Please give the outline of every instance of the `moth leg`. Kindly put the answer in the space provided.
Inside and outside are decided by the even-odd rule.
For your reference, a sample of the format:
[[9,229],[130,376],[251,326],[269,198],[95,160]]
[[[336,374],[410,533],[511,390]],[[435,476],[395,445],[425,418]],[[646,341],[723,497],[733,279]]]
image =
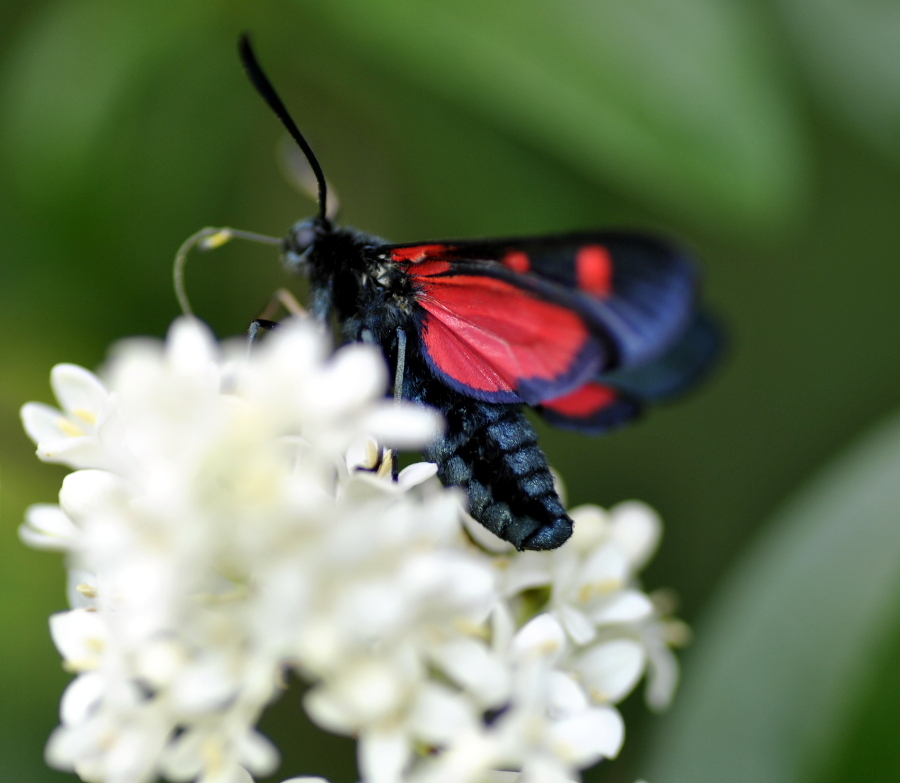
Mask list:
[[[405,332],[402,328],[398,328],[396,333],[397,335],[397,353],[393,393],[395,403],[399,403],[402,398],[405,371],[407,338]],[[391,456],[392,474],[392,478],[396,481],[398,477],[398,457],[395,451]]]
[[280,306],[289,314],[296,317],[306,317],[308,314],[305,308],[301,305],[292,292],[283,287],[276,290],[272,295],[266,306],[260,314],[259,319],[264,320],[274,320]]
[[247,332],[248,337],[247,346],[247,357],[251,355],[254,346],[259,337],[259,333],[261,329],[268,330],[273,330],[279,326],[278,322],[262,318],[257,318],[252,321],[249,326]]
[[253,320],[248,328],[248,357],[255,343],[259,338],[260,329],[273,330],[279,325],[274,318],[280,306],[291,315],[297,317],[306,317],[308,313],[289,290],[285,288],[279,288],[273,294],[258,318]]
[[400,401],[402,397],[405,370],[406,348],[407,339],[405,333],[402,328],[397,328],[397,355],[393,393],[395,401]]

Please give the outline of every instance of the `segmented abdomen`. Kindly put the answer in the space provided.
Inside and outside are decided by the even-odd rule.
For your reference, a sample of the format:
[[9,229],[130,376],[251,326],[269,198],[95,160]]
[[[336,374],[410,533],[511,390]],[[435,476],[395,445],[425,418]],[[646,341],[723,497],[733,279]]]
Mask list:
[[555,490],[545,455],[537,444],[536,433],[519,406],[483,403],[456,393],[444,387],[437,389],[429,384],[416,395],[421,401],[439,409],[447,421],[447,432],[424,452],[425,458],[438,463],[438,475],[445,485],[463,487],[467,493],[471,515],[493,533],[510,542],[518,549],[553,549],[565,542],[572,533],[572,524]]

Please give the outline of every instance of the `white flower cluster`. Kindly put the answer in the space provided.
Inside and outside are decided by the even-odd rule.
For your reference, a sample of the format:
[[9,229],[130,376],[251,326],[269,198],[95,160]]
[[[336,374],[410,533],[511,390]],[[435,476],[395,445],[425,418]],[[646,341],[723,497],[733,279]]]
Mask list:
[[359,772],[366,783],[460,783],[512,779],[544,783],[577,779],[581,769],[618,753],[623,737],[623,722],[615,706],[650,668],[650,705],[665,706],[678,672],[668,645],[680,631],[633,582],[657,542],[660,522],[643,504],[574,509],[575,538],[557,552],[516,554],[465,516],[458,493],[441,487],[430,464],[408,466],[394,482],[382,447],[415,448],[436,435],[441,423],[428,408],[385,400],[386,370],[376,349],[354,344],[332,354],[318,329],[303,322],[283,327],[248,357],[228,347],[220,349],[197,321],[176,321],[165,344],[132,340],[114,353],[103,382],[83,368],[59,364],[50,377],[62,411],[34,403],[24,406],[23,420],[41,459],[74,467],[63,483],[59,505],[31,506],[20,534],[28,545],[68,552],[71,609],[51,617],[52,637],[74,678],[62,698],[61,722],[46,747],[48,763],[99,783],[141,783],[156,780],[241,783],[276,770],[279,753],[254,727],[292,670],[313,684],[304,706],[322,728],[359,737]]

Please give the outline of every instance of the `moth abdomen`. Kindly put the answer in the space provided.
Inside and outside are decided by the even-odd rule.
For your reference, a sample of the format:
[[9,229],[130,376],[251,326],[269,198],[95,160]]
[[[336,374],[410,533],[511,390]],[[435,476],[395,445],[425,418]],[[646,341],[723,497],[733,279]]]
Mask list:
[[532,475],[541,470],[545,463],[544,455],[540,448],[535,444],[520,448],[517,450],[509,453],[507,457],[507,464],[510,470],[516,475],[524,478]]
[[463,488],[467,494],[470,514],[490,531],[521,549],[543,549],[559,547],[571,534],[572,524],[556,492],[545,456],[537,444],[536,434],[519,406],[481,403],[447,391],[431,396],[424,390],[420,400],[435,406],[445,415],[448,425],[447,432],[426,450],[425,457],[438,462],[438,475],[444,484]]

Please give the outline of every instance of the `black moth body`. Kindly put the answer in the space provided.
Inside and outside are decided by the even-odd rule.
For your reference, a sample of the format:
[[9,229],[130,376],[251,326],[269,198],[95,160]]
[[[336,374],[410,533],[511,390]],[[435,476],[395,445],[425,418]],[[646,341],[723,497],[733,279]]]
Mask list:
[[471,515],[491,532],[512,543],[518,549],[550,549],[558,547],[572,534],[572,523],[556,491],[546,458],[539,446],[534,428],[525,416],[521,405],[483,402],[460,393],[436,379],[422,353],[420,339],[423,315],[409,276],[391,260],[384,240],[347,228],[323,228],[312,220],[298,223],[285,240],[284,261],[288,269],[302,274],[309,279],[311,314],[325,322],[334,314],[344,341],[366,341],[378,345],[396,373],[399,329],[405,337],[405,368],[402,381],[402,398],[432,406],[446,419],[446,431],[424,450],[423,457],[438,464],[438,476],[444,484],[465,489]]
[[446,421],[446,432],[424,450],[425,458],[436,463],[442,483],[465,490],[471,515],[493,533],[520,549],[553,550],[572,536],[572,523],[555,489],[552,474],[522,405],[532,406],[553,425],[595,435],[634,419],[646,403],[668,398],[685,389],[709,367],[718,350],[717,332],[696,306],[697,279],[693,265],[677,246],[640,233],[598,232],[521,239],[467,240],[391,245],[371,235],[334,225],[327,209],[327,184],[317,159],[258,64],[246,38],[241,39],[240,54],[251,81],[293,137],[308,160],[317,184],[318,215],[295,225],[282,244],[285,266],[309,280],[311,314],[322,323],[336,322],[343,342],[363,341],[379,347],[394,375],[394,395],[438,409]]

